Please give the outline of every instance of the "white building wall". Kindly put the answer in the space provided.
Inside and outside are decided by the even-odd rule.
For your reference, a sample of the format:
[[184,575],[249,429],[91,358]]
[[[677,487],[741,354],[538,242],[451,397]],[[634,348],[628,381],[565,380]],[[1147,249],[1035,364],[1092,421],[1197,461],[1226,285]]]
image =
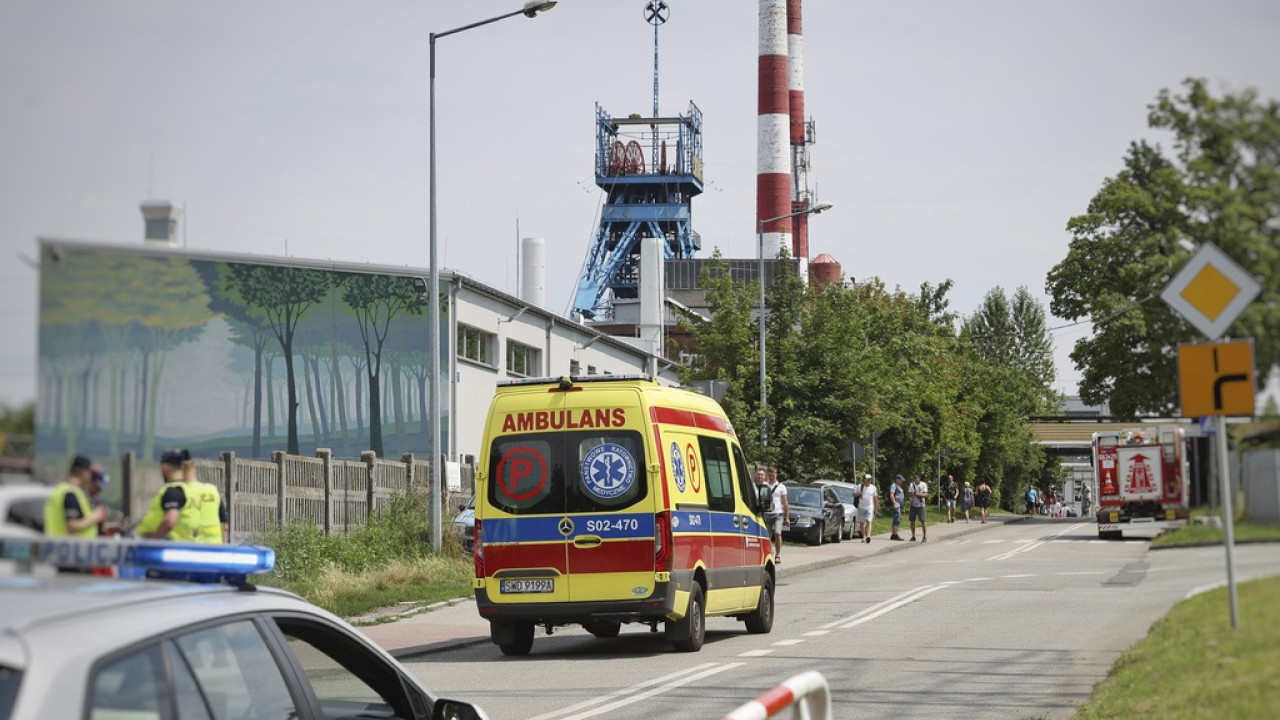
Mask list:
[[[478,457],[489,404],[498,382],[530,376],[514,373],[507,367],[506,346],[509,339],[541,350],[541,371],[532,376],[555,376],[571,374],[572,361],[578,361],[578,374],[630,374],[647,372],[649,355],[621,340],[607,336],[461,276],[455,276],[450,293],[449,363],[451,381],[444,390],[455,423],[448,452],[452,460],[469,455]],[[494,335],[497,355],[491,366],[458,357],[457,337],[460,324]],[[678,385],[674,368],[663,360],[659,382],[665,385]]]

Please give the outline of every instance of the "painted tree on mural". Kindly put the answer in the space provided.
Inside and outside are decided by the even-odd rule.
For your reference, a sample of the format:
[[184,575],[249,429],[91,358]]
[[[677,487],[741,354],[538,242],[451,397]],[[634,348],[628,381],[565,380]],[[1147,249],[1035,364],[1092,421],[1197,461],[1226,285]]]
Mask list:
[[105,251],[48,255],[55,268],[42,279],[41,319],[55,345],[48,349],[48,357],[60,357],[62,363],[77,364],[79,377],[69,375],[62,378],[64,398],[82,398],[82,404],[63,417],[70,446],[74,445],[74,426],[88,416],[87,398],[91,395],[86,381],[105,354],[112,385],[111,408],[111,453],[116,452],[118,405],[124,401],[117,384],[119,358],[128,353],[137,353],[141,360],[138,382],[137,421],[143,458],[153,455],[157,420],[157,398],[164,376],[166,357],[179,345],[197,339],[204,324],[214,317],[205,286],[189,261],[178,258],[144,257]]
[[239,291],[239,285],[232,280],[231,266],[225,263],[219,263],[211,269],[214,275],[211,279],[218,290],[210,306],[224,316],[230,328],[232,340],[252,351],[253,365],[251,458],[261,457],[263,385],[264,360],[268,351],[268,346],[275,341],[275,335],[265,310],[247,301]]
[[381,275],[345,274],[340,280],[343,301],[355,311],[365,352],[369,395],[369,447],[381,457],[383,454],[381,388],[383,351],[392,319],[401,313],[420,314],[425,310],[425,301],[414,288],[412,278]]
[[297,423],[298,413],[298,401],[294,357],[294,339],[298,324],[314,306],[324,298],[328,290],[329,276],[325,271],[293,267],[243,264],[229,264],[223,287],[224,292],[237,295],[246,303],[262,312],[282,351],[286,372],[287,453],[298,454],[299,447]]

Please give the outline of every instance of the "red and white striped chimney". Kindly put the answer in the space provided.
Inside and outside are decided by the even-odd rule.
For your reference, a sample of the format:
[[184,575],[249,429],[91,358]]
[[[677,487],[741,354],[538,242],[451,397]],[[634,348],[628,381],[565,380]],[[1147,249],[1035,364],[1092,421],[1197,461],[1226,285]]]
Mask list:
[[[790,140],[792,164],[790,213],[807,209],[809,205],[807,181],[807,152],[804,95],[804,59],[802,29],[802,0],[787,0],[787,21]],[[808,237],[808,215],[798,215],[793,219],[792,256],[800,260],[803,274],[809,256]]]
[[[784,216],[791,212],[790,142],[788,129],[791,117],[789,93],[787,14],[787,0],[760,0],[759,13],[757,227],[763,221]],[[778,248],[790,246],[789,226],[792,219],[774,221],[764,224],[763,249],[766,258],[774,256]]]

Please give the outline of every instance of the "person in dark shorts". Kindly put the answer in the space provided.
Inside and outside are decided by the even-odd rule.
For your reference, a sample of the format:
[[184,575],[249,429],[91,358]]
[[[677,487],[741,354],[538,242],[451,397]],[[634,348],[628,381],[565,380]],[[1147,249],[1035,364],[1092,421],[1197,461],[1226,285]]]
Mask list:
[[886,504],[890,507],[892,526],[890,540],[897,541],[905,540],[899,534],[901,520],[902,508],[905,502],[905,492],[902,484],[904,480],[903,475],[897,475],[889,489],[887,495],[888,500]]
[[980,510],[982,523],[986,523],[992,495],[992,490],[985,477],[982,477],[975,493],[975,503]]
[[909,510],[909,520],[912,534],[911,541],[916,541],[915,529],[917,519],[921,522],[922,541],[927,542],[926,506],[928,498],[928,491],[927,484],[921,480],[919,475],[913,475],[913,480],[907,491],[910,503]]

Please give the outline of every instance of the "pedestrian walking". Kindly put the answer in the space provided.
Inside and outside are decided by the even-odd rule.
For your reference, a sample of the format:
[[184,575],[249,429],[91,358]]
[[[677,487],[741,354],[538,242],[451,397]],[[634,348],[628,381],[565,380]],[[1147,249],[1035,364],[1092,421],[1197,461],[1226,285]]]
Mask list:
[[1092,513],[1092,507],[1093,506],[1091,485],[1087,482],[1083,482],[1082,486],[1081,509],[1080,513],[1081,517],[1089,517]]
[[887,504],[890,508],[892,523],[891,535],[889,539],[893,541],[900,541],[904,540],[899,533],[902,508],[905,502],[905,492],[903,486],[904,477],[899,474],[895,478],[888,490],[888,500]]
[[986,524],[988,516],[988,510],[990,506],[992,495],[992,489],[988,483],[986,478],[982,477],[976,492],[976,496],[975,501],[980,510],[981,516],[981,523]]
[[1028,483],[1024,496],[1026,504],[1026,514],[1030,516],[1036,511],[1037,503],[1037,493],[1036,488],[1032,485]]
[[946,522],[951,523],[955,521],[955,512],[956,506],[959,496],[959,487],[952,476],[948,475],[943,488],[947,517]]
[[864,543],[871,543],[871,529],[875,514],[878,491],[870,474],[865,474],[862,486],[859,492],[859,500],[857,506],[857,514],[861,533]]
[[913,481],[909,486],[907,492],[910,500],[909,513],[909,521],[911,529],[911,541],[916,541],[916,522],[918,517],[921,525],[922,542],[927,542],[926,506],[928,499],[928,491],[927,484],[921,480],[919,475],[913,475]]
[[789,524],[789,505],[786,486],[778,482],[776,468],[767,468],[766,474],[770,496],[769,511],[766,515],[766,523],[773,538],[775,563],[781,563],[782,532]]
[[969,481],[965,481],[961,494],[960,503],[964,513],[966,525],[971,521],[970,511],[974,504],[974,492]]

